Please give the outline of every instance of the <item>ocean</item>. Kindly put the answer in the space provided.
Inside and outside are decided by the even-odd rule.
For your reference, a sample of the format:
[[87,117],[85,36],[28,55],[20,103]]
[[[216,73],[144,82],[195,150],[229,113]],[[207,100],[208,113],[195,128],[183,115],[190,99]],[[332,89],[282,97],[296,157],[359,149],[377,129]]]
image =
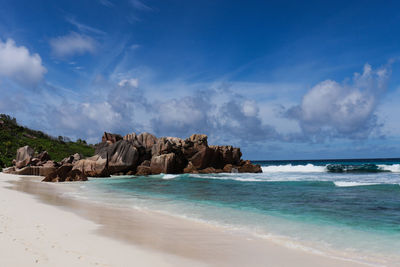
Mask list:
[[76,185],[79,189],[70,194],[75,197],[110,205],[129,207],[136,209],[149,209],[189,219],[217,225],[226,230],[268,239],[286,246],[293,247],[318,254],[323,253],[331,256],[384,265],[389,262],[400,262],[400,159],[355,159],[351,160],[259,161],[252,161],[262,166],[263,173],[255,174],[228,173],[220,174],[185,174],[179,175],[163,174],[146,177],[124,176],[115,176],[110,179],[92,179],[88,182]]

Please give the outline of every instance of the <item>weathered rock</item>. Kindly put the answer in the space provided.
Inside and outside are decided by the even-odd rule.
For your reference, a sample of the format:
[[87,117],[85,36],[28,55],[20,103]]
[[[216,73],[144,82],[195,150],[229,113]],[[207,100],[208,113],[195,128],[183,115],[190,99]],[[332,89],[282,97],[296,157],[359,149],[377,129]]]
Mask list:
[[118,172],[124,172],[136,169],[138,163],[139,155],[138,150],[127,141],[121,140],[111,145],[107,148],[108,162],[108,169],[111,175]]
[[193,165],[196,169],[203,169],[212,166],[212,160],[215,155],[215,151],[211,149],[208,147],[202,147],[199,151],[194,154],[189,160]]
[[240,163],[240,159],[242,155],[240,148],[235,148],[231,146],[210,146],[210,148],[221,154],[221,156],[219,160],[222,160],[222,164],[224,165],[228,164],[237,165]]
[[94,156],[86,159],[80,160],[74,164],[73,169],[73,170],[77,169],[81,171],[84,175],[91,177],[109,177],[110,175],[108,168],[108,163],[107,156],[103,157],[99,155]]
[[197,169],[198,168],[195,168],[192,163],[193,162],[189,162],[187,166],[184,168],[183,172],[186,173],[199,173]]
[[40,168],[41,167],[35,166],[27,166],[20,169],[15,169],[15,172],[14,170],[13,174],[20,175],[26,175],[39,176]]
[[86,181],[88,180],[87,176],[83,174],[80,170],[71,170],[66,176],[65,180],[63,181]]
[[40,165],[39,162],[40,164],[40,160],[37,158],[32,158],[29,164],[32,166],[36,166]]
[[150,160],[146,160],[142,162],[140,166],[145,166],[150,167],[151,163],[151,161]]
[[135,175],[138,176],[147,176],[152,174],[151,167],[149,166],[143,166],[141,165],[137,167],[137,171]]
[[197,145],[201,145],[208,146],[208,139],[207,135],[201,134],[192,134],[188,139],[188,140]]
[[11,174],[15,172],[15,167],[13,166],[11,167],[5,168],[1,171],[4,173]]
[[40,167],[39,171],[39,175],[42,176],[46,176],[55,171],[56,171],[58,166],[54,161],[48,160],[44,165]]
[[122,140],[122,136],[117,134],[113,134],[105,132],[104,133],[102,137],[102,142],[106,142],[110,144],[113,144],[120,140]]
[[61,166],[54,171],[45,176],[45,178],[41,181],[50,182],[60,182],[65,181],[66,178],[68,173],[72,170],[73,167],[72,164],[66,164]]
[[205,135],[199,134],[195,134],[187,138],[184,142],[183,148],[182,150],[185,157],[185,158],[189,159],[195,155],[198,152],[208,146],[207,140],[207,136]]
[[152,147],[152,156],[158,156],[164,154],[172,153],[176,153],[178,154],[182,153],[182,148],[185,142],[183,139],[174,137],[162,137],[157,140],[157,141]]
[[43,163],[48,161],[51,160],[50,156],[47,151],[44,151],[40,153],[37,157],[41,163],[42,161]]
[[16,163],[16,167],[18,168],[22,168],[28,165],[32,159],[34,155],[34,149],[28,146],[23,146],[25,147],[22,147],[17,150]]
[[179,170],[179,168],[176,157],[176,154],[172,153],[168,153],[170,154],[165,154],[157,156],[152,157],[150,166],[152,174],[169,173],[179,173],[183,170]]
[[75,154],[63,159],[60,163],[60,165],[69,164],[74,164],[78,161],[82,159],[84,157],[81,154],[77,153],[75,153]]
[[137,134],[133,132],[133,133],[125,135],[123,138],[123,140],[130,141],[137,140]]
[[226,164],[223,169],[224,172],[227,173],[231,173],[233,168],[233,165],[231,164]]
[[241,166],[238,167],[238,172],[243,173],[262,173],[262,170],[260,165],[256,164],[256,165],[251,163],[248,159],[247,161],[243,161],[241,162]]
[[71,169],[74,167],[70,164],[66,164],[61,166],[53,172],[47,175],[42,181],[47,182],[56,182],[75,181],[87,181],[87,176],[78,169]]
[[152,148],[154,144],[156,144],[158,139],[153,135],[149,133],[145,132],[146,133],[142,133],[137,136],[137,139],[140,144],[147,149],[151,149]]

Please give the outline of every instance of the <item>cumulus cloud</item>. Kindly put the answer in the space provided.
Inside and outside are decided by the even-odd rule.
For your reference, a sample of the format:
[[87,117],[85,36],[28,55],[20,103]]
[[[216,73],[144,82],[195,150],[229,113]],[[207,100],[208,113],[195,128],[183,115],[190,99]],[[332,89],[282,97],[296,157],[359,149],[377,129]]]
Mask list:
[[304,134],[317,139],[324,139],[327,137],[343,137],[355,139],[368,137],[371,133],[378,130],[380,126],[375,112],[378,102],[385,91],[390,72],[389,68],[385,67],[375,70],[368,64],[366,64],[362,73],[355,73],[353,79],[349,82],[338,83],[332,80],[323,81],[316,85],[309,91],[305,94],[300,105],[293,107],[287,111],[286,115],[291,118],[297,120]]
[[35,85],[42,79],[44,74],[48,71],[46,69],[42,64],[41,57],[37,54],[31,54],[27,48],[23,46],[17,46],[13,39],[9,39],[5,42],[0,41],[0,75],[10,78],[24,85]]
[[64,36],[57,37],[50,40],[50,44],[52,51],[54,55],[61,58],[88,53],[93,53],[96,47],[96,43],[94,39],[86,35],[80,34],[75,32],[71,32],[71,33]]
[[187,96],[179,98],[165,100],[160,102],[153,102],[152,107],[154,114],[151,122],[151,126],[158,135],[173,135],[181,137],[188,136],[195,132],[200,132],[210,134],[215,128],[212,122],[212,112],[215,108],[209,99],[199,91],[193,96]]
[[273,127],[262,122],[260,117],[258,104],[254,101],[246,98],[238,94],[234,94],[228,90],[205,90],[203,91],[198,91],[192,95],[153,103],[154,117],[151,121],[152,128],[159,135],[175,135],[181,137],[188,136],[195,132],[208,134],[211,140],[221,143],[241,143],[280,139],[279,135]]
[[238,139],[243,142],[266,141],[276,140],[280,139],[280,135],[276,131],[274,127],[263,123],[260,117],[257,103],[254,101],[243,99],[231,99],[231,100],[221,105],[218,110],[217,117],[217,127],[221,134],[228,133],[228,137]]
[[[381,125],[377,117],[376,111],[380,100],[385,91],[390,72],[389,66],[374,70],[368,63],[361,73],[356,73],[351,79],[341,83],[333,80],[322,81],[310,89],[299,104],[283,111],[285,116],[298,123],[299,127],[288,132],[279,132],[265,117],[263,106],[267,103],[240,93],[245,87],[240,90],[231,90],[226,84],[201,84],[189,88],[187,84],[173,84],[175,93],[170,93],[171,84],[164,87],[156,86],[158,94],[146,95],[151,86],[144,79],[140,85],[137,78],[118,79],[115,83],[102,78],[92,85],[96,90],[96,94],[91,94],[84,99],[65,100],[60,96],[58,101],[42,101],[49,106],[42,109],[46,112],[41,116],[51,128],[59,131],[56,135],[62,134],[73,138],[82,137],[92,142],[98,142],[103,131],[107,131],[125,134],[133,131],[137,132],[148,131],[160,136],[176,136],[184,138],[194,133],[203,133],[209,135],[211,144],[229,144],[252,147],[256,144],[265,144],[271,141],[296,143],[300,144],[323,141],[327,138],[359,139],[368,137],[379,130]],[[25,102],[29,106],[38,101]],[[0,102],[0,108],[5,104]]]

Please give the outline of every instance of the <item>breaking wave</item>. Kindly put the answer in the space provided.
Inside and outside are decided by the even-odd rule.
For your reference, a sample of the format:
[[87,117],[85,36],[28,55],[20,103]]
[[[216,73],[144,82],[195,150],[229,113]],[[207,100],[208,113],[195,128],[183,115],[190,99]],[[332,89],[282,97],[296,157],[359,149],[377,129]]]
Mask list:
[[336,182],[332,182],[336,185],[334,186],[341,187],[348,187],[363,186],[376,185],[380,183],[368,183],[356,182],[352,182],[348,181],[350,182],[340,181],[342,182],[337,181]]
[[296,165],[289,164],[285,165],[276,165],[266,166],[262,166],[262,171],[266,173],[271,172],[325,172],[326,170],[326,166],[317,166],[312,164],[302,165]]
[[316,173],[321,172],[344,173],[368,173],[385,172],[389,172],[400,173],[400,164],[387,165],[365,164],[336,164],[318,165],[314,165],[310,163],[305,165],[294,165],[290,164],[284,165],[276,165],[262,166],[263,173],[276,173],[280,172],[293,173]]

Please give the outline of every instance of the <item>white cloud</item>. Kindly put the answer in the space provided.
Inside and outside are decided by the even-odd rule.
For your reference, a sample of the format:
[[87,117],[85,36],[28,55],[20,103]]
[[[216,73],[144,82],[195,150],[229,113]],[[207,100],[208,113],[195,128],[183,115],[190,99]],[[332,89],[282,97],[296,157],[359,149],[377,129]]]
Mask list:
[[375,113],[377,105],[386,88],[386,84],[391,71],[387,68],[382,68],[374,71],[369,64],[366,64],[362,74],[355,72],[352,83],[341,83],[331,80],[326,80],[316,85],[308,92],[304,96],[301,104],[289,110],[288,114],[293,118],[297,119],[304,133],[311,135],[319,135],[319,137],[338,136],[353,138],[364,138],[370,135],[373,131],[378,129],[380,125],[377,121],[377,117]]
[[102,35],[107,34],[103,31],[98,29],[87,25],[79,22],[72,17],[66,17],[66,21],[75,26],[79,31],[87,33],[88,32],[94,33],[97,34]]
[[46,69],[42,64],[41,57],[37,54],[31,54],[27,48],[23,46],[18,47],[12,39],[8,39],[5,43],[0,40],[0,75],[10,78],[24,85],[35,85],[42,79],[44,74],[48,71]]
[[247,100],[243,102],[242,106],[242,110],[245,116],[251,117],[253,116],[257,116],[259,112],[259,109],[255,101],[253,100]]
[[129,86],[134,88],[138,88],[139,84],[139,80],[134,78],[130,79],[124,79],[119,82],[118,85],[121,87]]
[[70,34],[51,39],[50,42],[51,47],[55,56],[60,57],[65,57],[72,56],[77,54],[92,53],[94,52],[96,47],[96,43],[94,39],[86,35],[80,34],[72,32]]
[[143,1],[137,0],[131,0],[131,3],[134,8],[142,11],[148,11],[152,10],[152,8],[142,2]]

